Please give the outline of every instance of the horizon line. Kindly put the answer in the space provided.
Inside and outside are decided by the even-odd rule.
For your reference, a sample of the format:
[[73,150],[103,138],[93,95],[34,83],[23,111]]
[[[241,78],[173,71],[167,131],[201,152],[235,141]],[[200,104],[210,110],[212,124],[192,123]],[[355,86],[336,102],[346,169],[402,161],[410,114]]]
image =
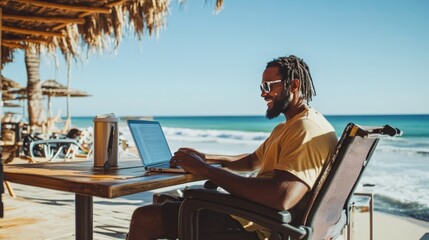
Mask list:
[[[140,118],[138,117],[144,118],[153,117],[151,118],[162,117],[263,117],[266,115],[262,114],[246,114],[234,115],[221,114],[217,115],[116,115],[120,118]],[[383,114],[373,113],[369,113],[367,114],[322,114],[325,116],[422,116],[429,115],[429,113],[391,113]],[[97,115],[79,115],[75,116],[71,116],[72,118],[81,117],[94,117]],[[61,118],[67,118],[67,116],[61,116]]]

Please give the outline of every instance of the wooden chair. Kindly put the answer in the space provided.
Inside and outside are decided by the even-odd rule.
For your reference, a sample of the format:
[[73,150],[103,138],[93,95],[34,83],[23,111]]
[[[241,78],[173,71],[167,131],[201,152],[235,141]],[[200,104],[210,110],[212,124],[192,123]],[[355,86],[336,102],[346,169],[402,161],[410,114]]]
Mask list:
[[350,123],[346,127],[337,145],[336,151],[331,158],[325,165],[314,187],[299,205],[307,206],[301,212],[291,208],[291,211],[281,211],[229,194],[207,189],[192,189],[185,192],[185,197],[179,212],[179,239],[194,240],[199,239],[198,218],[201,210],[208,209],[244,218],[266,227],[271,230],[271,239],[334,239],[341,234],[343,228],[348,222],[349,201],[370,158],[381,136],[391,136],[402,135],[401,131],[388,125],[381,127],[363,127]]

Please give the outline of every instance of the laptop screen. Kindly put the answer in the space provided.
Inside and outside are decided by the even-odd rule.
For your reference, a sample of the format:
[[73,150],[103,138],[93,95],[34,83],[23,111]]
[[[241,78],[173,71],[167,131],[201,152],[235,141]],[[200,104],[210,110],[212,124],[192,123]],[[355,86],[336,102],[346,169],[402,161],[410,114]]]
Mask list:
[[155,164],[169,162],[172,156],[167,142],[159,122],[155,121],[135,120],[129,120],[128,123],[131,132],[140,156],[142,160],[145,167],[151,166]]

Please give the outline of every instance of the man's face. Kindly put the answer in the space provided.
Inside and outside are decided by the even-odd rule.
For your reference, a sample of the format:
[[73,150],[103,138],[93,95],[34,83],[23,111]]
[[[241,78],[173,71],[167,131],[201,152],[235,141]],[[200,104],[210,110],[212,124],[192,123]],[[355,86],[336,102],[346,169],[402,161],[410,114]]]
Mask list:
[[276,80],[283,79],[277,67],[272,67],[265,69],[262,79],[262,83],[268,83],[270,91],[268,93],[262,90],[261,97],[263,97],[267,104],[266,118],[272,119],[278,116],[282,113],[286,112],[290,101],[290,93],[284,90],[283,85],[283,81],[274,81]]

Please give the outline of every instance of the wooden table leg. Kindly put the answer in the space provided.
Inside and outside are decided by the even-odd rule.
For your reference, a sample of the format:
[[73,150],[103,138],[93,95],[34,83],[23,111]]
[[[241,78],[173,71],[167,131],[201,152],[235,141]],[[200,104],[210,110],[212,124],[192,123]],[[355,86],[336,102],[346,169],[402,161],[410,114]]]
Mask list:
[[93,197],[77,194],[75,196],[75,239],[80,240],[93,240]]

